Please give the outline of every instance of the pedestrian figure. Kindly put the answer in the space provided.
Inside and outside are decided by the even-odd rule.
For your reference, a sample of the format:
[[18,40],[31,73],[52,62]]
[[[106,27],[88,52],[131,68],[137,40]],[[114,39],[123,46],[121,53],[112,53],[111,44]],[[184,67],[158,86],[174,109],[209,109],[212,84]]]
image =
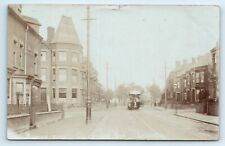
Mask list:
[[207,103],[209,94],[208,91],[209,90],[203,89],[202,96],[203,100],[202,98],[203,102],[203,107],[204,105],[203,109],[203,113],[206,114],[207,114]]
[[108,98],[106,101],[106,107],[108,110],[110,102]]
[[203,93],[202,89],[201,89],[198,95],[199,102],[202,103],[203,97],[202,93]]

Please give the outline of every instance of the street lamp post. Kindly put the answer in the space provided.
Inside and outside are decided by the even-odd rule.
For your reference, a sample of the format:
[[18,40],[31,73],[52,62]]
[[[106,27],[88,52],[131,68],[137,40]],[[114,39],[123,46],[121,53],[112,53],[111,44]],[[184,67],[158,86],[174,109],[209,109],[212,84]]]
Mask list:
[[[177,111],[178,106],[177,108],[178,104],[178,96],[177,98],[178,85],[177,79],[176,79],[174,84],[175,98],[175,116],[177,114],[178,110]],[[177,73],[176,76],[177,78]]]
[[34,106],[34,92],[33,85],[34,79],[31,79],[31,91],[30,106],[30,129],[32,129],[36,127],[34,123],[35,113],[33,106]]
[[178,106],[177,108],[178,103],[177,94],[176,92],[175,95],[176,102],[175,109],[175,114],[177,114],[178,110],[177,111]]

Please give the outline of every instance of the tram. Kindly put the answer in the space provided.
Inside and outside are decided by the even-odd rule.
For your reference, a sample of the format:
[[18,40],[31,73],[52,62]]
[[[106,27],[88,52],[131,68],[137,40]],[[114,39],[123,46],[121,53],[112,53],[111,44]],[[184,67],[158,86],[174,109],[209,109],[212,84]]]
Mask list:
[[140,96],[141,94],[139,91],[135,90],[129,92],[128,105],[127,106],[128,110],[136,110],[140,108],[141,104]]

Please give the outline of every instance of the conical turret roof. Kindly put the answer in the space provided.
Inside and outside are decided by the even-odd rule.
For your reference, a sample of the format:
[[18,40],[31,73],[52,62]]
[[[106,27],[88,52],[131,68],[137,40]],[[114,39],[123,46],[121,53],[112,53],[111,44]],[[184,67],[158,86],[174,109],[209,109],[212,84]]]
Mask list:
[[75,30],[73,22],[71,17],[63,16],[62,17],[59,24],[55,34],[53,38],[52,43],[68,43],[80,45],[80,42],[77,34]]

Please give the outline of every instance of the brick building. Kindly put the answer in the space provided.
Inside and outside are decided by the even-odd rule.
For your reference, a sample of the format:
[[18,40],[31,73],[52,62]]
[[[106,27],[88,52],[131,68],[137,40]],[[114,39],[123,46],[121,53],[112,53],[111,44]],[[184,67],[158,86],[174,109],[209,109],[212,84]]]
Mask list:
[[213,86],[212,95],[212,97],[217,99],[218,101],[219,95],[219,70],[220,72],[219,63],[219,49],[217,45],[216,47],[214,47],[211,51],[212,68],[212,76],[211,78]]
[[21,13],[22,9],[22,5],[10,5],[8,8],[8,36],[7,40],[8,54],[7,70],[8,92],[8,105],[9,111],[14,110],[11,112],[17,112],[24,107],[31,105],[31,96],[37,104],[40,100],[39,95],[39,89],[41,85],[40,74],[40,60],[39,62],[40,55],[40,51],[42,47],[42,37],[38,34],[40,24],[37,19],[32,18],[24,16],[23,17]]
[[201,89],[205,89],[209,90],[209,84],[210,84],[208,80],[210,72],[211,66],[210,54],[208,52],[206,55],[200,56],[196,58],[192,58],[192,61],[188,64],[187,61],[183,61],[183,63],[178,62],[177,60],[176,67],[171,73],[170,73],[168,78],[167,79],[167,91],[170,98],[178,99],[177,100],[178,102],[183,103],[194,103],[199,101],[199,99],[198,95]]
[[[215,47],[215,48],[211,50],[211,53],[207,53],[203,55],[196,58],[192,58],[192,62],[188,63],[184,60],[181,64],[178,60],[176,63],[176,68],[172,71],[170,73],[167,79],[166,85],[167,99],[169,104],[172,103],[187,105],[194,104],[198,105],[199,102],[201,102],[200,91],[204,90],[209,93],[207,98],[208,102],[211,100],[213,100],[218,97],[219,88],[218,81],[218,67],[219,69],[218,60],[219,62],[218,53],[218,47]],[[209,103],[208,104],[208,110],[210,110]],[[213,114],[216,112],[212,113]]]
[[[21,110],[25,109],[28,114],[31,101],[34,101],[35,105],[41,105],[40,109],[44,108],[44,111],[51,111],[51,105],[57,105],[61,104],[72,105],[84,105],[86,100],[87,84],[86,68],[87,64],[86,58],[83,55],[83,49],[81,45],[71,17],[62,16],[62,17],[56,30],[51,27],[47,27],[48,35],[45,42],[38,32],[41,25],[37,19],[22,15],[22,5],[10,5],[8,9],[8,63],[7,67],[8,75],[7,73],[8,89],[8,105],[9,109],[16,113]],[[97,73],[90,61],[89,69],[90,71],[90,93],[93,98],[97,97],[97,93],[99,84],[97,80]]]

